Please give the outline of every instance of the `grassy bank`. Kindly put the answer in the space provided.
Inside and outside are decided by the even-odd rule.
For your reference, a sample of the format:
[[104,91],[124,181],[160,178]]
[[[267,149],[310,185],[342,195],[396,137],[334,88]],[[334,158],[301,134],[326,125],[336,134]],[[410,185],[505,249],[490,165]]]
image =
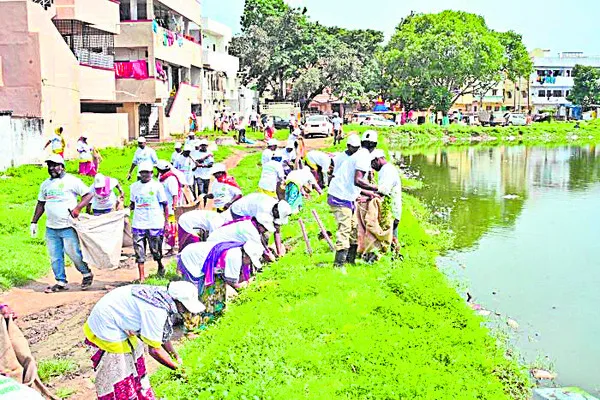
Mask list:
[[[500,399],[528,397],[528,378],[517,362],[506,358],[504,352],[481,324],[483,320],[472,312],[435,266],[435,258],[440,250],[448,245],[449,238],[443,235],[432,237],[427,234],[429,213],[415,198],[405,194],[400,234],[405,260],[401,262],[385,258],[372,266],[360,262],[345,275],[332,268],[333,255],[324,241],[317,239],[318,229],[309,211],[316,209],[330,231],[336,230],[324,195],[310,199],[300,215],[306,223],[314,254],[307,255],[295,217],[284,229],[283,235],[293,247],[290,253],[272,265],[229,307],[225,315],[196,339],[186,341],[181,350],[187,372],[185,380],[163,369],[151,378],[158,395],[170,399],[292,399],[305,398],[328,399],[340,398],[365,399],[396,398],[419,399]],[[233,172],[246,193],[256,188],[259,154],[246,157]]]
[[[0,266],[0,288],[4,289],[24,284],[28,281],[45,275],[51,270],[44,239],[45,229],[45,216],[40,220],[38,237],[34,239],[29,236],[29,227],[37,199],[40,185],[48,176],[46,166],[27,165],[9,169],[0,174],[2,178],[0,196],[0,258],[4,261]],[[126,202],[128,198],[130,182],[125,181],[136,147],[130,146],[123,148],[111,148],[100,150],[104,159],[100,166],[100,171],[104,174],[118,179],[126,192]],[[173,149],[171,143],[156,147],[158,158],[169,160]],[[221,146],[216,154],[217,160],[222,160],[228,157],[233,151],[229,148]],[[78,166],[78,161],[67,161],[67,172],[77,174]],[[92,177],[82,177],[84,182],[91,184]]]

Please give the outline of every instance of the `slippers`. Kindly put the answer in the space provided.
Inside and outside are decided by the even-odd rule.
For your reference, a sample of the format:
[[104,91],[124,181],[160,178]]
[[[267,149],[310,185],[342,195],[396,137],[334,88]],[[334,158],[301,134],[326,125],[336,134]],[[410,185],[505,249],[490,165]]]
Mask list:
[[47,287],[44,292],[48,294],[53,293],[61,292],[62,291],[66,291],[70,289],[65,285],[55,284],[55,285]]

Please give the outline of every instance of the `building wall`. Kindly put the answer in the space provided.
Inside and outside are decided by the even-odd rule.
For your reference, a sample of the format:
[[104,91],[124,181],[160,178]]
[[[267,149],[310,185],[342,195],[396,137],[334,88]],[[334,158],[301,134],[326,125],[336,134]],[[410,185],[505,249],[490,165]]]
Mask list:
[[45,154],[43,150],[44,143],[43,132],[43,121],[39,118],[27,118],[13,117],[8,113],[0,113],[0,142],[3,144],[0,147],[0,172],[8,168],[28,163],[37,163],[42,162]]
[[189,132],[189,119],[191,112],[191,104],[201,104],[201,93],[200,88],[182,83],[179,87],[176,97],[168,117],[165,116],[165,135],[178,134]]
[[79,81],[82,83],[80,89],[80,99],[83,100],[110,101],[115,101],[116,98],[115,94],[116,88],[114,70],[109,70],[80,65],[79,68]]
[[54,0],[56,11],[56,19],[72,19],[86,22],[92,24],[97,28],[105,31],[117,34],[119,33],[119,3],[106,0],[101,1],[95,0]]
[[127,143],[129,136],[128,115],[125,113],[81,113],[80,118],[81,131],[87,133],[89,137],[88,141],[91,146],[100,148],[107,147],[120,147]]

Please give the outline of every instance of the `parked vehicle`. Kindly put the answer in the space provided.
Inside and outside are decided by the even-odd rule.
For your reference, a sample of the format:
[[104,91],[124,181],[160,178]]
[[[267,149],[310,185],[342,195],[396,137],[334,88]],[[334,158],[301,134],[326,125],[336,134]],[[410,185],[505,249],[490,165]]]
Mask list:
[[525,126],[527,123],[527,119],[525,114],[513,113],[511,113],[507,116],[506,120],[507,125],[516,126]]
[[379,115],[374,115],[370,116],[367,116],[361,125],[365,125],[379,127],[385,127],[396,126],[396,123],[385,118]]
[[266,124],[267,120],[269,117],[273,119],[274,127],[276,129],[287,129],[289,126],[289,119],[280,117],[275,115],[271,116],[264,114],[262,115],[261,116],[261,122],[263,126]]
[[306,138],[316,135],[321,135],[328,136],[333,135],[333,125],[329,118],[323,115],[313,115],[306,118],[306,122],[304,126],[304,134]]
[[352,117],[351,122],[355,124],[359,124],[362,125],[367,117],[371,117],[375,116],[375,114],[366,112],[361,112],[359,113],[355,113]]
[[507,122],[506,119],[507,112],[503,111],[491,112],[487,111],[483,111],[478,114],[478,119],[482,126],[505,126]]

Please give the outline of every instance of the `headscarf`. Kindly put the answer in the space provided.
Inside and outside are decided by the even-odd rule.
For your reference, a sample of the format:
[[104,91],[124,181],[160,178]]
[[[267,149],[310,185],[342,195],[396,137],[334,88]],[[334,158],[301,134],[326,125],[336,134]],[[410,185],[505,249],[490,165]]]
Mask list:
[[101,197],[105,197],[109,195],[111,191],[110,185],[111,181],[110,182],[110,177],[106,176],[105,179],[105,186],[100,188],[95,188],[95,191],[97,195]]
[[234,177],[230,176],[225,172],[219,177],[215,179],[221,183],[225,184],[241,189],[239,185],[236,181]]
[[165,310],[167,313],[167,319],[164,326],[162,342],[164,343],[171,339],[173,332],[173,327],[176,315],[179,313],[175,302],[171,296],[169,295],[166,287],[162,287],[145,285],[133,285],[131,291],[132,295],[137,298],[140,299],[153,306]]

